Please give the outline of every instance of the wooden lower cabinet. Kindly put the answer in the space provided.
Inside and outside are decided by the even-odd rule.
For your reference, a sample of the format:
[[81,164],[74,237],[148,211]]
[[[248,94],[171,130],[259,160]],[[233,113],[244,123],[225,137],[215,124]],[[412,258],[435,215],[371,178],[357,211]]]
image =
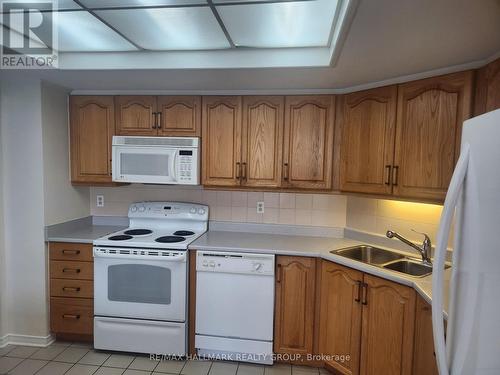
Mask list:
[[364,289],[361,303],[363,307],[362,318],[360,374],[410,375],[412,369],[414,321],[415,313],[415,291],[411,288],[380,278],[364,274]]
[[294,354],[307,355],[313,352],[314,321],[315,315],[315,290],[316,262],[315,258],[290,256],[276,256],[276,281],[275,314],[274,351],[279,354]]
[[325,359],[325,367],[336,374],[355,375],[359,374],[368,375],[382,374],[386,375],[401,375],[412,374],[413,349],[416,292],[411,288],[327,261],[321,261],[321,280],[319,326],[319,352]]
[[74,340],[91,340],[93,335],[93,269],[92,244],[50,242],[49,247],[50,300],[50,331],[58,337]]
[[413,375],[438,375],[437,363],[434,351],[433,333],[432,324],[432,310],[430,305],[422,298],[418,297],[416,301],[415,318],[414,353],[413,351]]
[[320,319],[320,325],[319,352],[324,355],[327,368],[332,368],[342,374],[359,374],[359,353],[361,333],[361,316],[362,310],[360,302],[363,273],[331,262],[324,261],[321,265]]

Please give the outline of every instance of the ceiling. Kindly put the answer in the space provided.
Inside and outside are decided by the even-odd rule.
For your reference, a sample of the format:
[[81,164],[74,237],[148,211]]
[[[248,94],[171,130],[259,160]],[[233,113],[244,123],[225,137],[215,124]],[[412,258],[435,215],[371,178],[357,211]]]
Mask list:
[[[342,0],[120,0],[59,0],[51,6],[40,3],[40,11],[29,16],[41,20],[45,16],[54,23],[57,36],[52,42],[52,47],[60,52],[117,52],[146,51],[193,51],[210,50],[321,47],[329,48],[337,22],[342,20],[338,17]],[[27,34],[16,17],[8,16],[0,20],[8,28],[38,43],[35,36]],[[26,0],[8,0],[22,5]]]
[[[250,55],[244,47],[236,61],[231,48],[216,51],[220,68],[196,68],[203,65],[211,67],[211,55],[198,52],[189,59],[180,52],[149,52],[159,59],[152,69],[145,69],[141,64],[145,61],[133,52],[126,55],[104,53],[91,60],[86,60],[77,54],[68,54],[68,66],[75,67],[67,70],[37,71],[4,71],[0,73],[16,76],[37,76],[57,84],[77,90],[139,91],[214,92],[218,91],[259,92],[342,90],[360,86],[380,85],[384,83],[477,66],[500,52],[500,0],[360,0],[346,34],[344,42],[339,44],[338,57],[334,65],[313,66],[304,60],[294,65],[293,55],[288,55],[290,64],[272,64],[274,57],[268,53],[263,55]],[[99,69],[99,61],[110,56],[114,58],[114,64],[123,69]],[[255,61],[260,59],[273,68],[254,68]],[[241,35],[241,42],[250,35],[246,32]],[[301,46],[296,51],[309,51]],[[177,66],[166,70],[161,66]],[[78,67],[77,61],[86,68]],[[282,48],[288,53],[289,48]],[[226,26],[231,29],[229,21]]]

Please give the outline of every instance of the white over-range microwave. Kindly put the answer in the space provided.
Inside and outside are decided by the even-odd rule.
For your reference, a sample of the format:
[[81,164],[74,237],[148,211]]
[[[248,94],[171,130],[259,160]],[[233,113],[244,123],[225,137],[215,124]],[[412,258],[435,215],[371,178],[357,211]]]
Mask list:
[[118,182],[139,183],[199,185],[199,138],[193,137],[150,137],[128,136],[113,136],[112,149],[112,180]]

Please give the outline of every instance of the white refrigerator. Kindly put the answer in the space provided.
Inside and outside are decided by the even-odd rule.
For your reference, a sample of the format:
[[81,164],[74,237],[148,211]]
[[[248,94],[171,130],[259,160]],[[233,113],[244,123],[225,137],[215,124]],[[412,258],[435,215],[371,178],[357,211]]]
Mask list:
[[[435,351],[440,375],[500,374],[500,109],[471,119],[464,122],[462,137],[461,154],[456,166],[445,201],[438,236],[434,262],[433,281],[432,316]],[[452,270],[446,340],[443,322],[443,284],[444,264],[449,234],[453,219],[455,236],[453,242]]]

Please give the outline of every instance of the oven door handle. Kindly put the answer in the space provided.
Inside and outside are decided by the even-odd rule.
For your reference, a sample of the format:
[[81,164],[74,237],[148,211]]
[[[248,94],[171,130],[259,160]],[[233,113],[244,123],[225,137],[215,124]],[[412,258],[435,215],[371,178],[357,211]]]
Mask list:
[[125,254],[112,254],[100,252],[98,249],[94,249],[94,258],[102,258],[125,259],[150,260],[160,261],[165,263],[167,262],[171,263],[175,263],[186,262],[187,259],[186,250],[183,254],[170,256],[154,255],[147,255]]

